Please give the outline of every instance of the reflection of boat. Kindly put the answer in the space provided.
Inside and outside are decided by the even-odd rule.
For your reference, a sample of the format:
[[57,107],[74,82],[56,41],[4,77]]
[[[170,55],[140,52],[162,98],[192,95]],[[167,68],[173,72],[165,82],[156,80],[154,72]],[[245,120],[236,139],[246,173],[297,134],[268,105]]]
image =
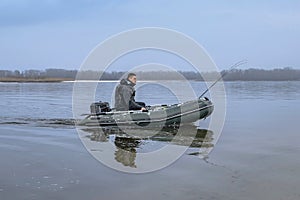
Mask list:
[[213,133],[212,131],[205,129],[200,129],[193,125],[184,125],[184,126],[173,128],[175,127],[165,127],[161,129],[133,129],[129,127],[124,129],[114,128],[115,127],[105,128],[89,128],[81,129],[85,132],[92,133],[88,137],[93,141],[104,142],[108,142],[109,135],[114,135],[114,142],[116,146],[125,149],[138,148],[140,144],[140,141],[147,141],[170,142],[173,144],[199,148],[202,147],[212,147]]
[[182,146],[186,146],[194,148],[204,148],[204,149],[213,147],[213,132],[209,130],[205,129],[200,129],[193,125],[185,125],[178,127],[173,127],[153,128],[149,129],[141,128],[133,128],[129,126],[120,128],[115,126],[113,127],[88,127],[81,129],[83,131],[89,134],[87,137],[101,145],[101,143],[109,143],[109,142],[115,146],[115,153],[114,151],[115,160],[125,166],[133,168],[137,168],[136,159],[138,153],[143,152],[153,151],[157,150],[162,147],[169,144]]
[[[178,104],[170,105],[148,106],[147,112],[137,111],[114,111],[116,110],[109,111],[110,109],[105,110],[110,112],[105,112],[101,111],[101,108],[97,109],[92,109],[90,114],[84,119],[78,123],[78,125],[91,126],[126,126],[130,125],[147,126],[151,127],[156,126],[167,126],[177,124],[194,122],[200,119],[203,119],[209,116],[213,111],[213,104],[209,99],[205,98],[199,98],[199,99]],[[100,110],[99,112],[96,111]]]

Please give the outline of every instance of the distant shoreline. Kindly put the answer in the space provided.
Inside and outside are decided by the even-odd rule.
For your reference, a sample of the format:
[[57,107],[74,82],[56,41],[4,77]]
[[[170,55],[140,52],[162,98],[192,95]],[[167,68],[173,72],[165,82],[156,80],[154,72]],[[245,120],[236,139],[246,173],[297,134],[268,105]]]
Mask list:
[[9,82],[26,83],[57,83],[67,81],[74,81],[74,79],[70,78],[16,78],[6,77],[2,77],[4,78],[0,78],[0,82],[4,82],[9,83]]
[[[158,71],[136,72],[139,81],[143,81],[174,80],[183,79],[191,81],[216,81],[222,73],[227,75],[223,77],[223,81],[294,81],[300,81],[300,69],[295,69],[286,67],[284,68],[278,68],[270,70],[258,69],[248,68],[250,69],[242,69],[224,70],[220,72],[214,71],[205,72],[189,71]],[[128,72],[100,72],[88,70],[88,71],[67,70],[61,69],[47,69],[45,70],[26,70],[22,71],[16,70],[0,70],[0,82],[32,82],[41,83],[45,82],[50,83],[82,80],[85,81],[96,81],[100,79],[100,81],[117,81],[125,77]]]
[[[83,82],[119,82],[119,80],[77,80],[65,78],[51,78],[37,79],[33,79],[21,78],[23,79],[17,78],[0,78],[0,83],[62,83],[64,82],[68,83]],[[300,81],[300,80],[223,80],[223,82],[273,82],[296,81]],[[156,79],[158,80],[139,80],[139,82],[146,82],[165,81],[181,81],[179,80],[169,80],[171,79],[165,80],[160,80]],[[205,82],[204,80],[186,80],[188,81]],[[208,82],[212,82],[215,80],[211,80]]]
[[[300,81],[300,69],[287,68],[280,68],[271,70],[257,69],[249,68],[251,69],[243,69],[224,70],[220,72],[212,71],[208,72],[182,71],[158,71],[136,72],[139,80],[147,81],[170,80],[168,81],[177,80],[181,80],[183,79],[191,81],[216,81],[222,73],[227,75],[223,77],[223,81],[294,81]],[[67,70],[61,69],[48,69],[44,70],[28,70],[22,71],[14,70],[0,70],[0,82],[12,82],[51,83],[83,80],[81,81],[99,81],[117,81],[125,77],[127,72],[100,72],[88,70],[88,71]]]

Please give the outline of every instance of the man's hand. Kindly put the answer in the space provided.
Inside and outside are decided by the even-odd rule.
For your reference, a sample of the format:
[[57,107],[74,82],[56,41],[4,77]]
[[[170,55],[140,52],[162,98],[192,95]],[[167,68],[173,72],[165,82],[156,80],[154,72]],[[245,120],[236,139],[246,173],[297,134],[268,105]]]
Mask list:
[[142,107],[141,110],[142,111],[146,111],[146,108]]

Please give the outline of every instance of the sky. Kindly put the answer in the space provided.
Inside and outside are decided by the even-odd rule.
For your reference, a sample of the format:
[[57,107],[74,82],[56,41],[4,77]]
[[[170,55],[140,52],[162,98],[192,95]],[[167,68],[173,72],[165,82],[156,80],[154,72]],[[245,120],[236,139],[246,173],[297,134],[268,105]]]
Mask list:
[[[220,69],[227,69],[231,65],[243,59],[248,59],[247,68],[261,68],[268,69],[290,67],[300,70],[300,0],[253,0],[249,1],[241,0],[220,0],[210,1],[206,0],[174,1],[157,0],[149,1],[124,1],[78,0],[74,1],[68,0],[0,0],[0,69],[18,70],[56,68],[73,69],[78,69],[90,52],[100,43],[109,37],[120,32],[136,28],[149,27],[161,27],[176,30],[189,36],[202,45]],[[146,51],[130,55],[114,64],[116,69],[122,70],[131,65],[141,64],[151,62],[157,62],[168,65],[173,65],[180,70],[188,68],[183,61],[173,56],[150,51]]]

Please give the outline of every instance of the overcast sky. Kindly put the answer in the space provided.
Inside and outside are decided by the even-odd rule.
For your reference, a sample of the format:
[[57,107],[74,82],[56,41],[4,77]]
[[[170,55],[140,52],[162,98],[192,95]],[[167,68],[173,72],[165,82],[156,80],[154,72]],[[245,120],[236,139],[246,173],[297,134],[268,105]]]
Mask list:
[[[37,69],[54,68],[77,69],[91,50],[98,44],[110,36],[129,29],[144,27],[162,27],[176,30],[193,38],[205,48],[220,69],[226,69],[232,64],[242,59],[246,59],[250,62],[247,67],[264,68],[268,69],[282,67],[292,67],[300,70],[300,0],[252,0],[246,1],[240,0],[232,1],[228,0],[220,1],[197,0],[193,1],[114,1],[78,0],[74,1],[68,0],[0,0],[0,69]],[[171,65],[185,66],[184,64],[168,55],[159,56],[152,52],[145,52],[136,55],[132,55],[117,64],[121,71],[125,65],[141,64],[153,61]],[[132,60],[138,60],[135,64]]]

